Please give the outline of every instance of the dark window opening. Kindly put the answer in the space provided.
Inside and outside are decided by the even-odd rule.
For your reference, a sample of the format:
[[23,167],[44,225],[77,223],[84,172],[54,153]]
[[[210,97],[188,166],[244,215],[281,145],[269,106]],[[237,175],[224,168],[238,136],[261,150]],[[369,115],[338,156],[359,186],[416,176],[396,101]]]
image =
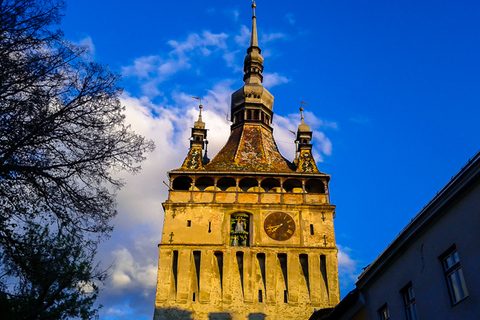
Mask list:
[[320,180],[314,179],[309,179],[305,184],[305,189],[307,193],[325,193],[325,187],[324,183]]
[[211,222],[209,222],[208,234],[209,233],[211,233]]
[[193,296],[192,301],[195,302],[196,296],[195,297],[195,292],[193,292]]
[[310,224],[310,235],[314,235],[314,228],[313,224]]
[[191,220],[187,220],[187,227],[191,227]]
[[226,177],[219,179],[217,183],[217,187],[222,191],[228,191],[226,190],[233,187],[234,188],[236,187],[236,183],[235,179],[229,177]]
[[262,303],[263,301],[263,297],[262,290],[259,290],[258,295],[258,302]]
[[179,251],[175,250],[173,252],[172,266],[174,279],[175,291],[176,293],[177,291],[177,283],[178,277],[177,279],[178,271],[178,252]]
[[388,320],[390,319],[389,310],[387,304],[384,304],[381,308],[376,311],[380,314],[379,315],[381,320]]
[[264,179],[261,183],[261,187],[264,191],[265,192],[280,192],[280,184],[279,180],[272,178],[266,178],[268,179]]
[[200,177],[200,178],[195,180],[195,187],[198,188],[199,191],[203,191],[210,187],[213,187],[214,185],[214,181],[212,178],[208,177]]
[[241,180],[239,184],[240,189],[245,192],[249,191],[253,191],[256,189],[252,189],[252,188],[258,187],[258,182],[256,179],[252,178],[245,178]]
[[302,184],[300,180],[292,179],[287,179],[283,184],[283,186],[286,192],[289,193],[293,193],[295,188],[296,189],[295,191],[297,191],[302,189]]
[[174,179],[172,186],[173,190],[189,190],[192,184],[192,179],[189,177],[185,176],[181,176]]

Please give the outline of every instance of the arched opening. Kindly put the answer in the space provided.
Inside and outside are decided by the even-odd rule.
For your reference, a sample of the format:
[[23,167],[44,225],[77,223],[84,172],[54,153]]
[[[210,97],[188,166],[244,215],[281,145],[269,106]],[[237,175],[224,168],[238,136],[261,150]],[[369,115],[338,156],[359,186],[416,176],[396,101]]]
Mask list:
[[245,178],[241,180],[239,184],[240,189],[245,192],[250,191],[256,191],[258,188],[258,182],[256,179],[252,178]]
[[223,177],[217,181],[217,187],[222,191],[235,191],[236,187],[236,180],[230,177]]
[[212,178],[208,177],[201,177],[195,181],[195,187],[198,188],[199,191],[205,191],[207,188],[215,186],[214,185],[214,181]]
[[180,176],[176,178],[175,178],[172,185],[173,190],[185,190],[185,191],[190,189],[192,185],[192,180],[190,177],[186,176]]
[[283,183],[283,187],[287,193],[301,193],[302,191],[302,184],[300,180],[294,179],[288,179]]
[[306,182],[305,187],[307,193],[325,193],[325,188],[324,183],[320,180],[315,179],[311,179]]
[[280,192],[280,181],[276,179],[272,178],[266,178],[261,182],[261,186],[264,190],[266,192]]

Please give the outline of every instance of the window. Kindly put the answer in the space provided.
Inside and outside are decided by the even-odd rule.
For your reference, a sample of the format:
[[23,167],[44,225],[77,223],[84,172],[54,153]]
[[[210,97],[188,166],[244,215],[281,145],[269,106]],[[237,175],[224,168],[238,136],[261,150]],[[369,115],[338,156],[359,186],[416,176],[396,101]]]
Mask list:
[[389,314],[389,310],[387,304],[384,304],[378,311],[379,315],[381,320],[389,320],[390,318]]
[[244,247],[249,246],[249,215],[246,213],[236,213],[231,215],[230,224],[230,246],[237,246]]
[[187,227],[191,227],[191,220],[187,220]]
[[413,287],[411,283],[410,283],[400,292],[402,293],[404,302],[407,320],[416,320],[418,319],[415,301],[415,297]]
[[457,250],[454,247],[441,257],[445,275],[449,291],[452,304],[455,304],[467,297],[468,293],[465,282]]

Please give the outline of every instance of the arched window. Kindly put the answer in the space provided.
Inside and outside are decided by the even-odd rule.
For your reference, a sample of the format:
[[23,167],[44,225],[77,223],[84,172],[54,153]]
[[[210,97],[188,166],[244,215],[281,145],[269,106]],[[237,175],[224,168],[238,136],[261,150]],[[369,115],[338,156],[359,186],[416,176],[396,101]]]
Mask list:
[[300,180],[294,179],[288,179],[283,183],[283,187],[287,193],[298,193],[302,192],[302,184]]
[[186,176],[180,176],[176,178],[175,178],[172,185],[173,190],[188,190],[191,188],[192,184],[192,180],[190,177]]
[[305,188],[307,193],[325,193],[325,188],[324,184],[321,180],[315,179],[309,179],[305,184]]
[[212,178],[208,177],[201,177],[195,181],[195,187],[199,188],[198,189],[198,190],[203,191],[210,187],[213,187],[214,185],[214,181]]
[[230,177],[224,177],[220,179],[219,179],[217,183],[217,187],[222,191],[235,191],[236,187],[236,180]]
[[280,192],[280,181],[276,179],[272,178],[265,178],[261,183],[262,190],[263,188],[265,192]]
[[253,192],[257,191],[258,187],[258,182],[256,179],[252,178],[245,178],[240,181],[239,186],[242,191],[246,192],[248,191]]

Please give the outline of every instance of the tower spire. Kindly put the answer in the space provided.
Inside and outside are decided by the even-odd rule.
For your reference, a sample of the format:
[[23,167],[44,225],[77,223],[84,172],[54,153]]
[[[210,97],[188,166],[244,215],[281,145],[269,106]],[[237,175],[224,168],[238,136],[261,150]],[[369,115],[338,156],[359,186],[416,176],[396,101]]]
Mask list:
[[257,28],[255,11],[256,5],[253,0],[252,7],[253,11],[251,37],[250,46],[247,50],[247,55],[244,61],[244,70],[245,74],[243,79],[246,84],[261,84],[263,80],[263,76],[261,74],[263,71],[263,58],[261,55],[261,50],[258,46]]
[[272,131],[273,106],[274,96],[262,85],[263,77],[263,58],[261,55],[261,50],[258,45],[257,25],[256,16],[256,4],[254,0],[252,3],[252,24],[250,45],[246,51],[247,53],[244,59],[244,75],[243,77],[244,85],[232,94],[231,103],[231,120],[233,123],[231,127],[232,132],[236,128],[246,125],[260,125],[266,128],[267,130]]
[[253,15],[252,18],[252,29],[251,38],[250,47],[258,47],[258,40],[257,33],[256,18],[255,11],[256,5],[254,0],[252,2]]

